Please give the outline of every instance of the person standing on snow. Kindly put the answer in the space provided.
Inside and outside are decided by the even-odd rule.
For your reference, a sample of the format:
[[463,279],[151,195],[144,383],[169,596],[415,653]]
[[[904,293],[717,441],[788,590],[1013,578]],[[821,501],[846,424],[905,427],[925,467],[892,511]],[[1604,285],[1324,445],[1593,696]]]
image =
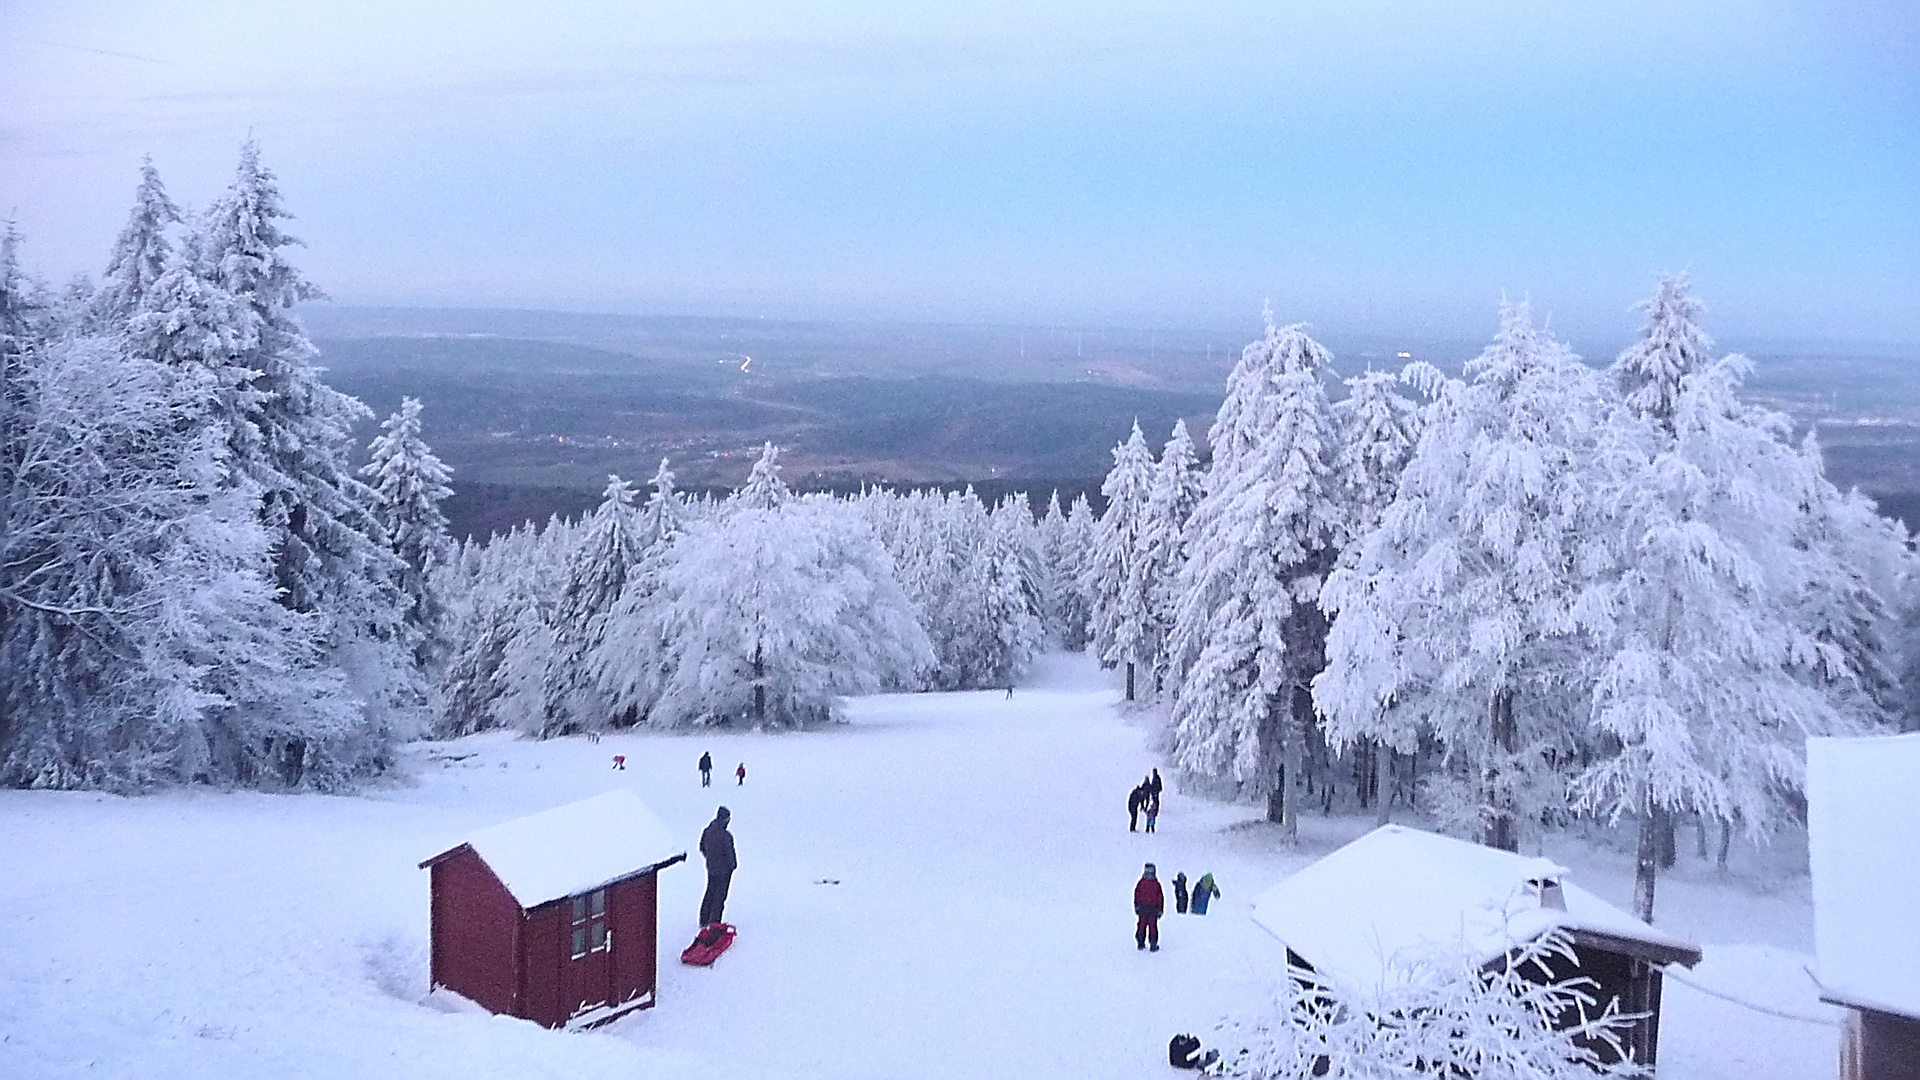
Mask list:
[[730,886],[731,877],[737,867],[737,857],[733,838],[729,830],[730,812],[726,806],[720,806],[715,818],[704,830],[699,841],[699,849],[706,862],[708,877],[707,888],[701,904],[700,923],[702,927],[721,922]]
[[1144,802],[1143,808],[1145,815],[1145,833],[1156,833],[1157,818],[1160,811],[1160,797],[1157,791],[1148,788]]
[[1156,876],[1156,869],[1153,863],[1146,863],[1142,876],[1134,888],[1134,909],[1137,915],[1136,940],[1137,949],[1159,950],[1158,920],[1164,911],[1164,894]]
[[1172,882],[1175,900],[1176,914],[1187,914],[1189,902],[1189,895],[1186,875],[1182,872],[1178,872]]
[[743,786],[747,772],[743,762],[736,767],[737,786]]
[[701,774],[702,787],[710,787],[711,779],[711,773],[713,765],[711,756],[709,752],[703,752],[698,763],[698,768]]
[[1156,767],[1151,772],[1150,776],[1144,781],[1144,785],[1151,795],[1157,798],[1163,792],[1163,782]]
[[1130,793],[1128,801],[1128,810],[1130,819],[1129,832],[1137,831],[1139,813],[1145,798],[1145,789],[1144,785],[1134,787]]
[[1201,877],[1194,887],[1191,900],[1192,914],[1205,915],[1211,899],[1223,895],[1212,875],[1209,871]]

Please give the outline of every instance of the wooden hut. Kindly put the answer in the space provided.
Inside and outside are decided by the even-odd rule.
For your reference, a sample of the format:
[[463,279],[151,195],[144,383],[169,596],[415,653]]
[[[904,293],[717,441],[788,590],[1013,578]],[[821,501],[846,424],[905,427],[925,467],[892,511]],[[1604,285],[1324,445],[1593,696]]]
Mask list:
[[687,856],[658,818],[625,788],[473,832],[467,840],[420,863],[431,875],[431,983],[461,994],[493,1012],[521,1017],[549,1027],[588,1028],[655,1003],[657,964],[657,872]]
[[1294,874],[1255,899],[1253,919],[1286,944],[1289,962],[1337,985],[1373,988],[1394,977],[1396,960],[1455,951],[1489,967],[1501,963],[1514,948],[1556,930],[1566,934],[1577,959],[1577,969],[1552,971],[1555,979],[1579,975],[1592,979],[1599,1009],[1616,999],[1622,1014],[1647,1013],[1628,1030],[1623,1049],[1639,1063],[1651,1067],[1656,1060],[1663,967],[1671,962],[1691,966],[1701,958],[1700,946],[1659,930],[1566,881],[1566,871],[1554,863],[1406,827],[1387,824]]
[[1808,825],[1815,928],[1816,970],[1824,1001],[1849,1009],[1841,1038],[1840,1080],[1920,1080],[1920,831],[1920,733],[1893,736],[1808,740]]

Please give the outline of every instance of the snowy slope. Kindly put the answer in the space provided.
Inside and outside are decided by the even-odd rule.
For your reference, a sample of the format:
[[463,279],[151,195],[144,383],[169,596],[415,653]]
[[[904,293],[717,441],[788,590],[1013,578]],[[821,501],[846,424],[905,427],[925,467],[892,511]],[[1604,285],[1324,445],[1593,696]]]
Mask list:
[[[1153,763],[1148,729],[1115,713],[1116,692],[1082,657],[1054,658],[1020,691],[877,697],[851,703],[851,724],[829,732],[776,735],[619,736],[532,744],[496,734],[413,748],[418,782],[353,798],[186,793],[130,800],[91,794],[0,791],[0,1078],[275,1076],[280,1078],[821,1077],[878,1080],[1015,1075],[1088,1078],[1162,1076],[1167,1038],[1252,1006],[1281,969],[1281,946],[1249,918],[1252,896],[1367,829],[1371,821],[1306,819],[1299,850],[1280,849],[1255,808],[1198,801],[1169,791],[1157,836],[1125,832],[1125,793]],[[688,849],[719,802],[730,806],[741,859],[727,913],[742,936],[713,969],[683,968],[673,955],[693,933],[702,881],[699,860],[661,871],[661,1005],[584,1036],[466,1012],[426,993],[427,877],[416,861],[481,827],[629,785]],[[1807,1014],[1823,1010],[1802,971],[1812,939],[1804,879],[1775,888],[1683,867],[1661,885],[1661,927],[1710,944],[1694,979]],[[1832,1075],[1833,1029],[1753,1014],[1670,982],[1661,1076],[1781,1079]],[[1214,871],[1225,893],[1207,917],[1167,917],[1160,954],[1134,951],[1129,889],[1147,859],[1167,878]],[[1625,855],[1570,843],[1546,852],[1609,903],[1628,902],[1632,869]],[[715,754],[715,787],[701,790],[694,762],[705,748]],[[737,788],[730,773],[743,760],[750,777]]]

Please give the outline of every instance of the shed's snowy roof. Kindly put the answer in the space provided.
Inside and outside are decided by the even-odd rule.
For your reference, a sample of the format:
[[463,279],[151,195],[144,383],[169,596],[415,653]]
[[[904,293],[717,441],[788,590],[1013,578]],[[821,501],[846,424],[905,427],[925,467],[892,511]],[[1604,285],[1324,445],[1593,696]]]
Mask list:
[[[1564,869],[1543,858],[1531,858],[1406,827],[1387,824],[1350,843],[1261,894],[1254,903],[1254,919],[1329,980],[1372,988],[1398,977],[1390,958],[1408,959],[1440,952],[1463,954],[1483,963],[1556,927],[1635,942],[1698,959],[1699,946],[1663,932],[1566,881]],[[1567,911],[1543,908],[1525,883],[1540,877],[1560,879]]]
[[1818,978],[1828,999],[1920,1018],[1920,830],[1920,733],[1866,738],[1811,738],[1808,743],[1808,819]]
[[669,861],[687,850],[629,788],[618,788],[600,795],[474,831],[465,842],[475,850],[524,909],[584,892]]

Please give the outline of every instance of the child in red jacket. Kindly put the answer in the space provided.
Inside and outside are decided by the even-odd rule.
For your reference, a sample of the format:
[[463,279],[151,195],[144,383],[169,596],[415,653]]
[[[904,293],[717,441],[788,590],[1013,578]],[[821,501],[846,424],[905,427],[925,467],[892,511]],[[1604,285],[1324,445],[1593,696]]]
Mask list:
[[1164,894],[1156,875],[1156,869],[1154,863],[1147,863],[1134,891],[1134,907],[1138,920],[1136,930],[1136,949],[1159,950],[1158,920],[1164,910]]

